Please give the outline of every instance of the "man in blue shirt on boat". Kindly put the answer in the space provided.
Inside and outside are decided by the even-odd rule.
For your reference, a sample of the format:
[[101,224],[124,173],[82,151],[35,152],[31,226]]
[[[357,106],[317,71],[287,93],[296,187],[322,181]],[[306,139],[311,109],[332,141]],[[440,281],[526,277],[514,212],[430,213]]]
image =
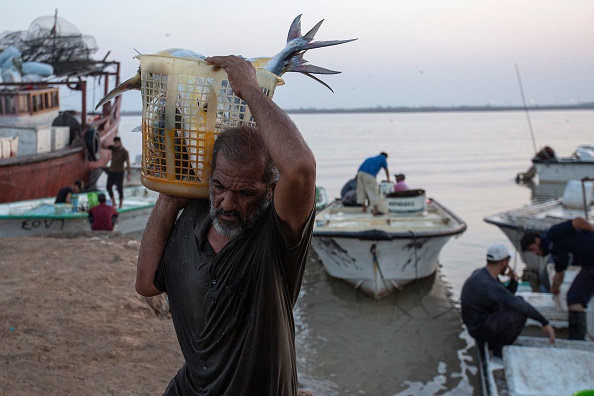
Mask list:
[[581,266],[581,270],[574,279],[567,293],[568,321],[569,339],[584,340],[587,332],[586,311],[589,301],[594,294],[594,227],[584,218],[578,217],[552,226],[544,236],[534,233],[526,233],[520,241],[522,251],[529,252],[541,256],[551,255],[554,262],[556,272],[550,290],[553,295],[560,294],[560,287],[564,280],[565,272],[569,265]]
[[357,204],[362,205],[363,212],[367,211],[366,198],[369,202],[369,206],[373,206],[373,215],[382,215],[378,208],[379,201],[378,188],[376,177],[382,167],[385,170],[387,181],[390,182],[390,174],[388,168],[387,161],[388,153],[382,152],[378,156],[367,158],[359,167],[356,180],[357,180]]
[[512,344],[524,329],[528,317],[541,323],[543,332],[548,336],[551,343],[555,343],[555,331],[546,318],[521,297],[514,295],[514,288],[509,289],[504,286],[499,279],[499,275],[509,275],[517,288],[517,277],[509,265],[511,254],[505,246],[497,244],[488,248],[486,266],[475,270],[463,285],[461,295],[461,315],[470,335],[480,344],[487,342],[494,356],[501,357],[503,346]]

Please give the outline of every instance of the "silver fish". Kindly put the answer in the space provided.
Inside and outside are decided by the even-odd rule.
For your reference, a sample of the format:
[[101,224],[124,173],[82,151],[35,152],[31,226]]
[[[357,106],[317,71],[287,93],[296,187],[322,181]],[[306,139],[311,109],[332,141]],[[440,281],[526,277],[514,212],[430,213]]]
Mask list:
[[[335,71],[308,64],[308,61],[303,58],[303,55],[307,50],[341,44],[353,41],[358,39],[323,41],[313,41],[316,34],[324,20],[319,22],[303,36],[301,33],[301,15],[298,15],[291,24],[287,38],[287,45],[278,53],[272,57],[265,57],[253,58],[247,59],[253,64],[256,69],[264,69],[280,77],[287,72],[299,72],[321,83],[333,92],[333,91],[327,84],[316,77],[312,74],[337,74],[341,72]],[[115,97],[129,90],[141,90],[141,76],[139,67],[137,74],[124,82],[112,90],[97,104],[96,109]],[[197,60],[195,59],[204,60],[205,56],[194,51],[177,48],[159,51],[158,55],[163,54],[176,57]]]

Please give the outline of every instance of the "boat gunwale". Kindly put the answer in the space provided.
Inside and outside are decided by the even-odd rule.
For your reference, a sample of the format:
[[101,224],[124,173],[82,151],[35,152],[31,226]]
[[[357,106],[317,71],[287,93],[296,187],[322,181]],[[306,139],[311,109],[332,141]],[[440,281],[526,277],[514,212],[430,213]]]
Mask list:
[[[381,230],[375,228],[367,229],[363,231],[333,231],[317,230],[314,226],[313,237],[337,238],[341,238],[365,240],[386,240],[420,238],[429,238],[449,236],[453,236],[461,234],[467,229],[467,224],[462,219],[436,200],[432,198],[428,198],[429,204],[434,205],[459,224],[459,225],[448,230],[432,231],[424,231],[414,232],[410,230],[403,232],[392,232]],[[340,202],[339,198],[317,214],[322,216],[326,210],[331,210],[336,204]]]

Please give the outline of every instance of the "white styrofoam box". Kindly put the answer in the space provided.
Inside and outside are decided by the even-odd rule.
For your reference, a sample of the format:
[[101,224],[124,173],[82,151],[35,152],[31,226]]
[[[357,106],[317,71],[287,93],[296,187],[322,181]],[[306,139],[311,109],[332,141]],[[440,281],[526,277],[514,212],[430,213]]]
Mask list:
[[51,126],[47,125],[48,126],[40,126],[32,127],[22,126],[0,127],[0,137],[18,137],[18,152],[19,156],[50,152],[52,148],[52,139]]
[[10,143],[9,138],[0,138],[0,158],[9,158],[10,156]]
[[69,145],[70,133],[70,128],[66,126],[60,127],[52,127],[52,150],[58,150],[66,147]]

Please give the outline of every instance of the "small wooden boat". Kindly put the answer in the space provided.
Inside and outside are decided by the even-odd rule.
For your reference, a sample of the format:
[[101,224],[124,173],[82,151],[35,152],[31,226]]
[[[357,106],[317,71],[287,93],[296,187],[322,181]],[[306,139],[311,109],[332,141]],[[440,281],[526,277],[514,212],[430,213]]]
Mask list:
[[462,234],[466,229],[466,223],[448,209],[432,198],[426,199],[424,190],[412,190],[403,192],[381,194],[379,209],[385,213],[376,217],[370,212],[363,212],[361,207],[343,205],[342,200],[336,200],[317,213],[313,232],[312,245],[329,275],[343,280],[375,299],[381,299],[413,280],[426,277],[434,273],[438,266],[438,257],[442,248],[451,237]]
[[[91,230],[87,212],[79,209],[87,206],[88,194],[74,195],[78,201],[76,205],[70,204],[54,204],[55,197],[6,203],[0,205],[0,237],[12,237],[41,235],[74,234]],[[142,186],[134,186],[124,188],[125,199],[122,208],[118,209],[119,214],[115,230],[125,234],[137,232],[144,230],[149,216],[155,204],[158,195]]]
[[502,358],[492,357],[486,345],[477,349],[482,389],[483,396],[521,396],[534,395],[543,396],[576,395],[578,391],[594,390],[594,342],[557,339],[554,345],[550,344],[548,338],[520,336],[513,345],[503,347]]

